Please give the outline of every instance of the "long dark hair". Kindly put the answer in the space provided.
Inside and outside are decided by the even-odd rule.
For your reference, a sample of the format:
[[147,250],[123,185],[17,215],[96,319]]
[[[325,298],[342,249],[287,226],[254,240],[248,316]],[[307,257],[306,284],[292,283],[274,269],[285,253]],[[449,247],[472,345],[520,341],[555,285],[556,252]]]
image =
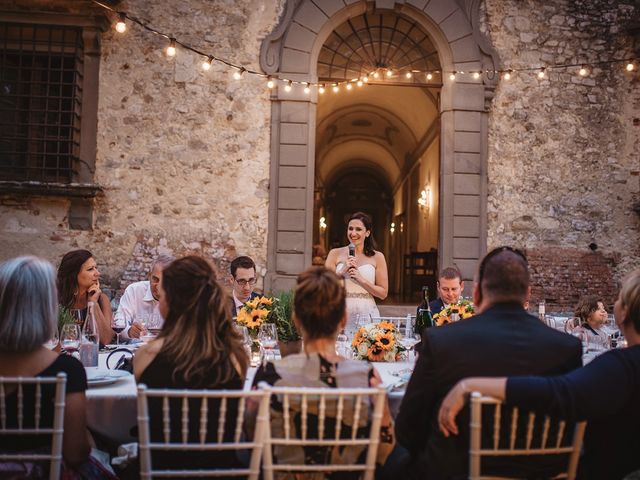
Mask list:
[[[231,381],[236,372],[232,358],[236,360],[244,377],[247,370],[249,361],[244,350],[240,333],[233,327],[230,304],[227,294],[217,280],[215,271],[210,263],[198,256],[187,256],[173,262],[163,270],[162,285],[168,307],[168,312],[159,338],[163,338],[162,354],[176,361],[174,373],[180,372],[187,382],[200,382],[208,379],[211,387]],[[212,377],[207,378],[210,372],[214,372]]]
[[93,257],[92,252],[82,249],[69,251],[64,255],[58,268],[57,275],[58,301],[60,305],[69,308],[73,308],[75,301],[75,297],[78,292],[78,285],[77,278],[83,264],[89,259]]
[[366,256],[370,257],[375,255],[376,243],[373,237],[372,226],[372,220],[370,216],[363,212],[354,212],[349,218],[347,223],[353,220],[359,220],[363,223],[366,230],[370,231],[370,235],[364,239],[364,244],[363,251]]

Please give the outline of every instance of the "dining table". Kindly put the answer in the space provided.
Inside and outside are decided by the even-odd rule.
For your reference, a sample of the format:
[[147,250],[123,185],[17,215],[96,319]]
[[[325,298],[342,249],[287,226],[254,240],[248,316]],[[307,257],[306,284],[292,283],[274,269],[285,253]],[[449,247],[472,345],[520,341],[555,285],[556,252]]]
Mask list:
[[[137,442],[137,386],[133,374],[124,374],[119,370],[112,380],[103,380],[95,382],[89,381],[89,388],[86,393],[87,403],[87,418],[89,429],[116,445]],[[395,418],[404,394],[404,389],[413,369],[413,362],[371,362],[382,378],[382,386],[387,389],[391,413]],[[100,352],[97,370],[87,369],[89,378],[97,373],[108,375],[107,361],[110,351]],[[256,366],[251,366],[248,370],[244,388],[251,389],[253,378],[257,370]],[[112,358],[109,363],[112,368],[116,359]],[[119,352],[115,352],[114,357],[119,356]]]

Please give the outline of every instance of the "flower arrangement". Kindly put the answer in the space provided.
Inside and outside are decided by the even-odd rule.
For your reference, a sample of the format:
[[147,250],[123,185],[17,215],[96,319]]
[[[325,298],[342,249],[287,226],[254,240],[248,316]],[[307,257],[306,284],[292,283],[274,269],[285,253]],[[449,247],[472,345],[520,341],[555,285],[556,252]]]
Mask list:
[[238,312],[236,320],[238,324],[242,325],[247,327],[251,333],[257,334],[259,328],[270,316],[273,309],[273,300],[271,297],[257,296],[244,304]]
[[400,359],[401,355],[406,349],[397,342],[395,325],[389,322],[384,321],[377,323],[373,323],[365,325],[359,328],[354,337],[352,342],[352,346],[355,359],[382,362],[394,362]]
[[460,299],[458,303],[449,305],[449,306],[440,312],[433,315],[434,324],[437,326],[441,326],[452,322],[452,315],[457,313],[460,319],[467,319],[474,315],[475,311],[473,303],[471,301],[464,299]]

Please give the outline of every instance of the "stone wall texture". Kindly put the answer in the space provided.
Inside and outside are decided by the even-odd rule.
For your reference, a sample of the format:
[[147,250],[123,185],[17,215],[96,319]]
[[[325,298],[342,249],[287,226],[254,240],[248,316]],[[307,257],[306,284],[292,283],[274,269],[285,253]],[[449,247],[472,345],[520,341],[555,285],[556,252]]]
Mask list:
[[[57,264],[62,254],[73,248],[88,248],[96,255],[105,283],[116,289],[145,276],[152,260],[159,253],[200,253],[215,261],[224,270],[236,255],[251,255],[257,263],[260,274],[266,273],[266,244],[269,179],[270,102],[265,79],[247,76],[237,82],[229,68],[216,63],[207,73],[201,67],[202,58],[181,49],[172,60],[165,56],[166,40],[130,23],[122,36],[111,28],[102,35],[97,152],[95,180],[105,191],[94,203],[94,229],[90,231],[70,231],[67,219],[68,202],[60,199],[3,197],[0,206],[1,257],[37,252]],[[132,0],[119,3],[117,7],[203,51],[259,71],[258,59],[261,40],[274,28],[282,6],[276,1],[231,0],[225,1],[194,0],[174,2],[167,0]],[[11,1],[12,7],[86,13],[92,3],[83,0],[70,2]]]
[[[530,252],[534,282],[533,303],[545,297],[552,305],[573,306],[582,293],[602,294],[610,305],[617,290],[615,282],[632,269],[640,266],[640,218],[634,207],[639,200],[640,162],[640,79],[637,72],[628,75],[623,64],[595,66],[587,77],[577,76],[578,67],[551,71],[543,81],[533,73],[516,73],[510,81],[500,81],[490,110],[488,174],[488,248],[506,244],[518,246]],[[638,1],[572,0],[547,2],[540,0],[487,0],[484,4],[484,27],[500,57],[504,68],[523,68],[547,64],[577,64],[640,56],[629,30],[634,23],[637,30],[640,14]],[[598,246],[594,254],[588,246]]]

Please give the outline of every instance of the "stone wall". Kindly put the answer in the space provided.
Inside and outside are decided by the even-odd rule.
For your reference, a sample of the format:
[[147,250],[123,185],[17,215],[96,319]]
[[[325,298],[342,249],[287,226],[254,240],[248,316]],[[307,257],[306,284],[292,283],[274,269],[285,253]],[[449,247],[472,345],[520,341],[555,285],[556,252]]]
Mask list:
[[[633,206],[639,201],[640,159],[640,79],[638,72],[626,73],[623,64],[595,66],[587,77],[577,76],[578,66],[550,72],[543,81],[533,73],[516,73],[511,80],[499,83],[490,111],[488,178],[488,243],[490,248],[503,244],[515,245],[532,252],[534,287],[533,303],[545,297],[558,307],[572,306],[582,293],[602,294],[610,304],[617,289],[615,281],[640,264],[640,219]],[[633,34],[628,30],[640,16],[640,5],[635,1],[573,0],[547,2],[542,0],[486,0],[484,4],[484,26],[500,56],[504,68],[521,68],[547,64],[576,64],[640,56],[640,51],[633,51]],[[636,49],[640,46],[636,32]]]
[[[29,253],[43,255],[56,264],[63,253],[73,248],[88,248],[95,253],[105,281],[115,290],[146,275],[152,258],[158,253],[201,253],[226,269],[230,260],[241,253],[254,257],[260,274],[265,275],[269,180],[270,102],[265,79],[245,75],[241,81],[234,80],[229,68],[216,64],[207,73],[200,68],[202,58],[181,49],[173,60],[163,54],[168,42],[129,22],[127,32],[121,35],[110,29],[102,35],[96,171],[95,180],[105,191],[94,203],[94,227],[92,231],[69,230],[67,199],[1,196],[0,204],[0,258]],[[259,71],[258,60],[261,39],[274,28],[283,2],[276,0],[181,1],[157,0],[132,0],[118,3],[117,7],[201,50]],[[87,1],[59,1],[55,2],[14,0],[5,8],[84,13],[97,9]]]

